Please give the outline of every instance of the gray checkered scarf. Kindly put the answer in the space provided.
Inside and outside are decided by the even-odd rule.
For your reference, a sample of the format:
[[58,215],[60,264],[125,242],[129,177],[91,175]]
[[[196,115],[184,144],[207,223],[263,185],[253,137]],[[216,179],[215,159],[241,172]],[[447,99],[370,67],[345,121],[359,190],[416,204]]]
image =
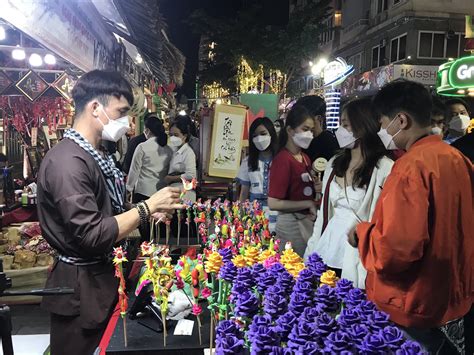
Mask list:
[[105,158],[97,152],[97,151],[80,133],[73,129],[70,129],[65,132],[64,137],[73,141],[93,157],[99,166],[105,178],[107,189],[111,199],[113,209],[115,213],[122,213],[124,210],[124,200],[125,192],[124,175],[115,165],[113,160],[109,155]]

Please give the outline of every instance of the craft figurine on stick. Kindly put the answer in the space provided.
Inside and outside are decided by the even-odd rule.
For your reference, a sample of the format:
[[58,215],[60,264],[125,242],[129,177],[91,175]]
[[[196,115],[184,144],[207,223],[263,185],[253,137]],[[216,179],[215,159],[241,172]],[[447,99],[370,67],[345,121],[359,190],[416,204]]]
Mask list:
[[119,283],[118,290],[120,313],[121,317],[123,321],[124,342],[126,348],[128,344],[127,338],[126,315],[128,306],[128,302],[126,292],[126,286],[124,277],[123,272],[123,262],[127,262],[126,253],[121,247],[113,248],[113,261],[115,268],[115,277],[119,278]]
[[[189,191],[195,190],[197,186],[197,179],[189,175],[184,174],[180,176],[182,181],[183,186],[183,190],[180,196],[181,201],[184,203],[183,199],[187,195],[185,194]],[[180,245],[181,223],[182,221],[181,210],[178,210],[178,243],[176,244]],[[188,237],[187,245],[190,245],[189,223],[187,221],[188,227],[188,233],[187,237]],[[189,213],[188,215],[188,220],[189,218]]]

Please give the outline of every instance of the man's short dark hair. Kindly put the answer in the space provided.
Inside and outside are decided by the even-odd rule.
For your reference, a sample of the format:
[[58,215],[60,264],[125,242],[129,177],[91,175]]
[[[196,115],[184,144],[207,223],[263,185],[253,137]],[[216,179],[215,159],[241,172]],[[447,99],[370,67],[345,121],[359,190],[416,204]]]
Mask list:
[[449,117],[447,105],[445,105],[441,99],[436,96],[432,96],[432,100],[433,104],[431,115],[432,117],[437,116],[442,116],[445,120]]
[[391,120],[398,112],[405,112],[421,127],[427,127],[431,125],[431,121],[432,101],[431,96],[427,89],[421,84],[415,82],[404,80],[396,80],[385,85],[375,96],[373,100],[374,109],[379,118],[383,115],[388,116]]
[[131,106],[134,102],[132,88],[128,82],[120,73],[116,72],[98,70],[94,70],[82,75],[75,85],[72,91],[72,97],[74,101],[76,115],[82,113],[85,107],[91,100],[96,99],[103,105],[107,105],[111,95],[119,99],[123,95]]
[[298,99],[294,106],[302,106],[313,116],[325,116],[326,112],[326,104],[324,99],[316,95],[307,95],[309,96],[305,96]]
[[467,102],[463,100],[460,98],[454,98],[447,100],[445,103],[448,108],[452,105],[457,104],[463,105],[470,116],[471,113],[470,108]]

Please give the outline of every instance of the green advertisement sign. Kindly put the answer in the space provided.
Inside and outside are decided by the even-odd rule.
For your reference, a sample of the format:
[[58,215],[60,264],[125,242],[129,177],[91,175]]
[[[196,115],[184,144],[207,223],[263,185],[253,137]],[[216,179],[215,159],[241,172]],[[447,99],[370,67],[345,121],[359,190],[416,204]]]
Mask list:
[[253,116],[264,116],[268,117],[273,120],[278,119],[278,95],[274,94],[242,94],[240,97],[240,101],[242,105],[248,106]]
[[465,96],[474,92],[474,56],[470,56],[457,59],[457,60],[448,62],[443,64],[439,67],[437,79],[437,93],[446,96]]

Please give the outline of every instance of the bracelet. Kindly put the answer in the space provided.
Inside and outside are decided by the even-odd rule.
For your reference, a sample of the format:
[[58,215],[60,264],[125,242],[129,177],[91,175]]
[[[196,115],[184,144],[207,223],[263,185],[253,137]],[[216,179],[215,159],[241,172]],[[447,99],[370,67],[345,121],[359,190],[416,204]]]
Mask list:
[[146,225],[148,222],[150,216],[147,212],[145,206],[141,202],[136,205],[136,209],[138,210],[140,221],[140,225]]
[[151,216],[151,212],[149,207],[147,203],[145,202],[147,201],[142,201],[141,203],[143,204],[145,208],[148,215]]

